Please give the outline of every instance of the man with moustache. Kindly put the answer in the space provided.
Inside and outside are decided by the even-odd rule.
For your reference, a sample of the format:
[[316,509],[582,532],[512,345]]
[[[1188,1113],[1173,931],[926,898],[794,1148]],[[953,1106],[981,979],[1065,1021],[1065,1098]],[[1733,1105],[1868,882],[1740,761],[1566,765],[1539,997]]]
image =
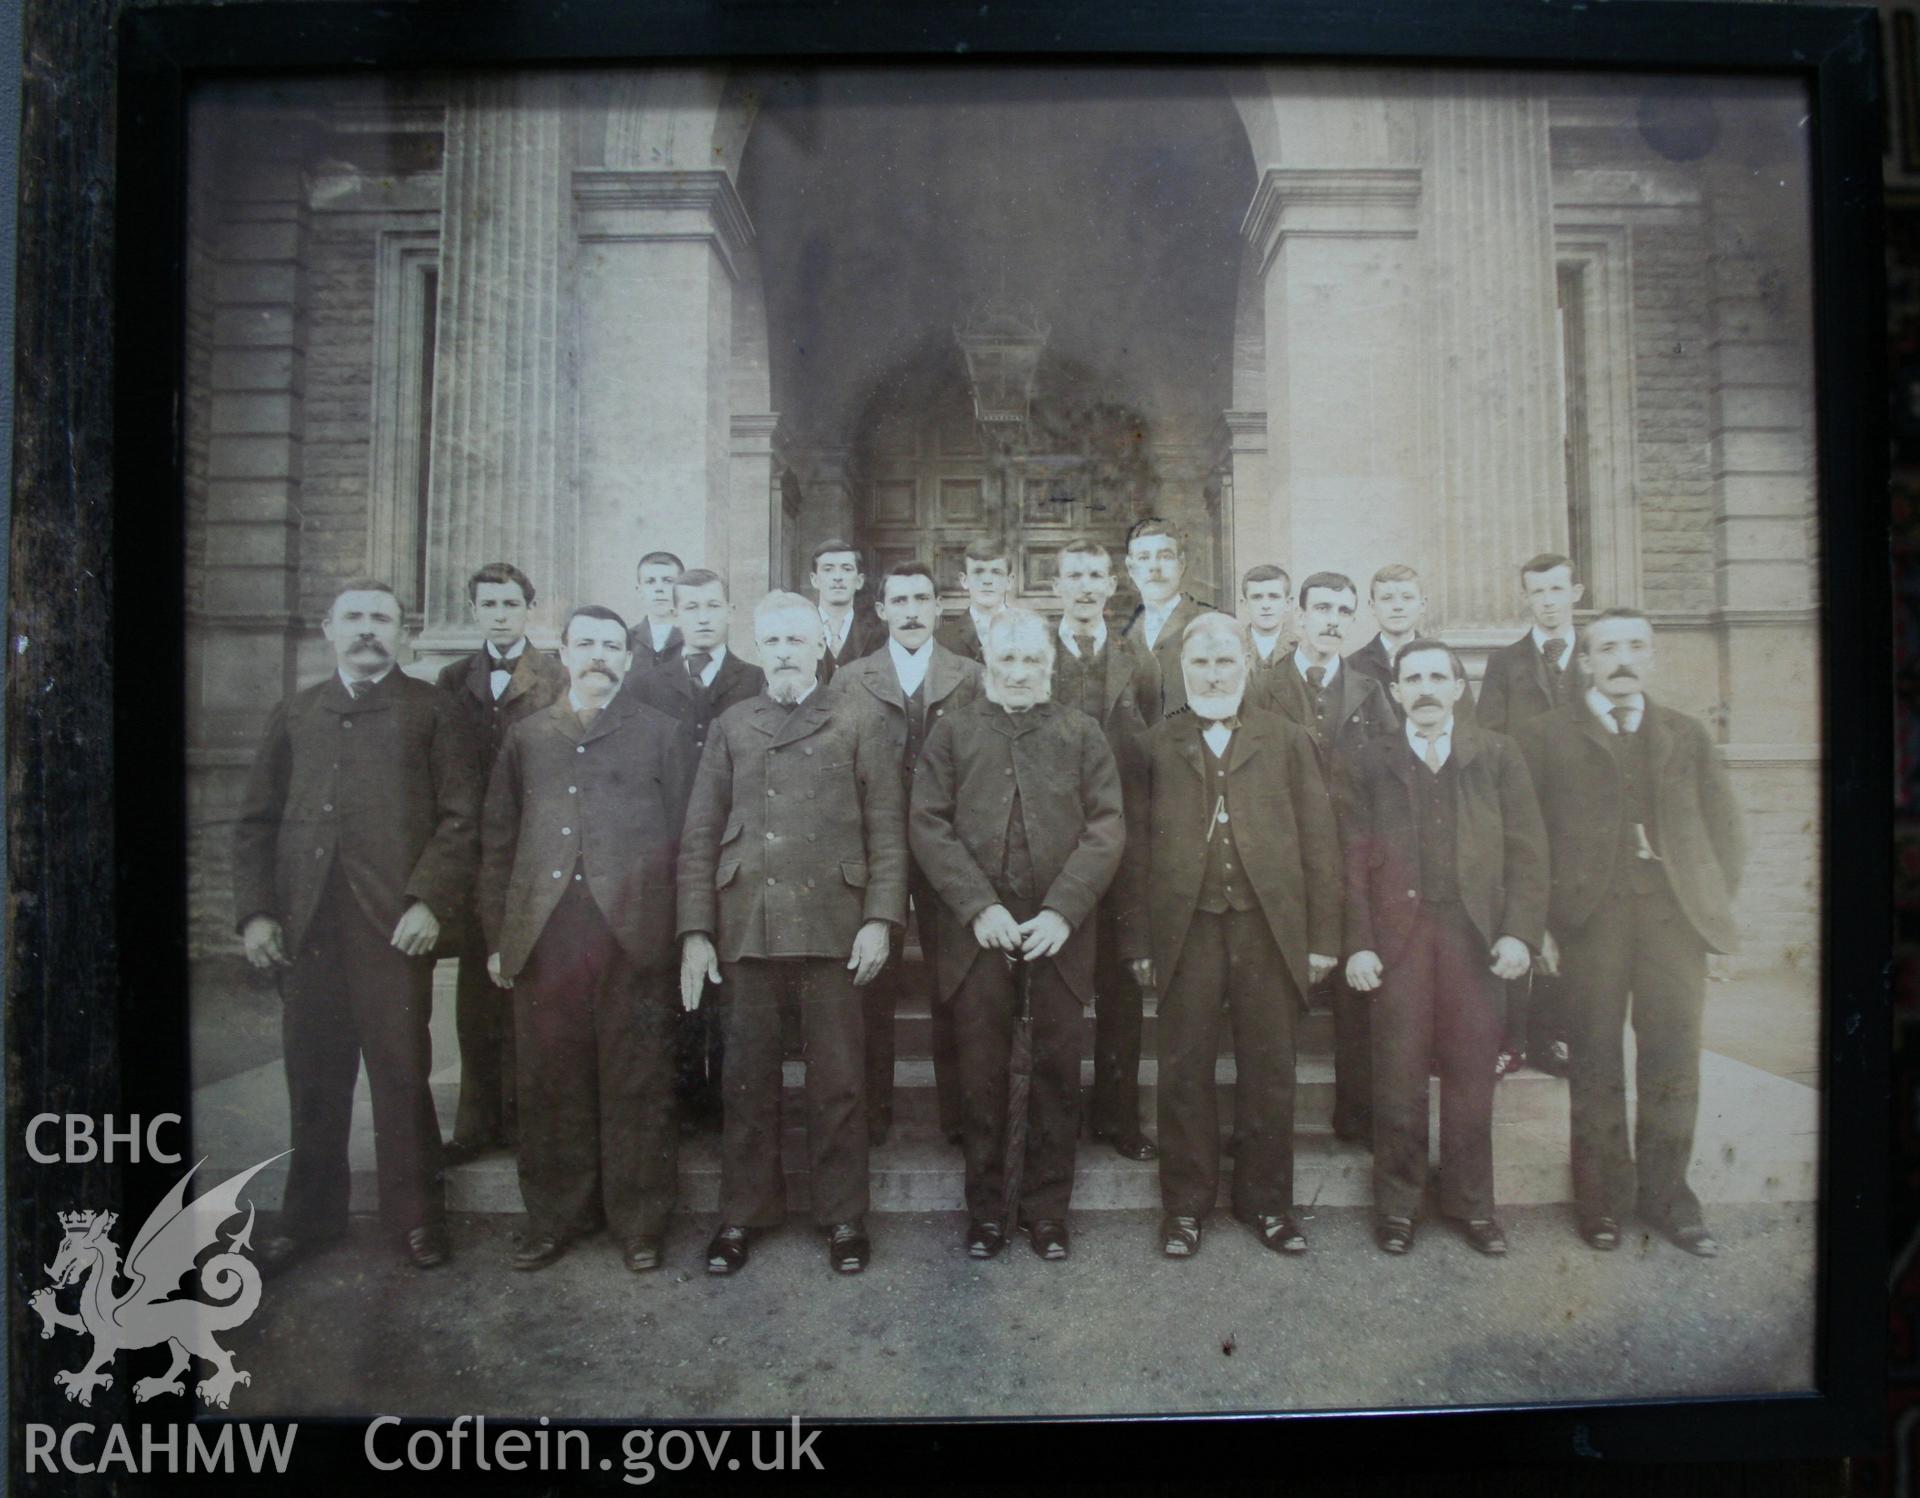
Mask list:
[[1429,1064],[1437,1063],[1441,1092],[1439,1208],[1484,1255],[1505,1255],[1508,1244],[1495,1214],[1492,1153],[1493,1061],[1501,1033],[1501,983],[1522,977],[1543,937],[1547,890],[1545,834],[1521,751],[1505,736],[1480,731],[1456,714],[1468,687],[1464,669],[1454,652],[1438,640],[1414,638],[1397,652],[1394,694],[1408,717],[1403,733],[1364,745],[1356,758],[1345,847],[1347,982],[1372,997],[1375,1233],[1381,1249],[1395,1255],[1410,1250],[1428,1181]]
[[[835,690],[881,714],[899,757],[903,796],[910,796],[916,764],[928,733],[944,716],[965,706],[978,694],[981,667],[941,645],[932,633],[940,612],[936,580],[927,564],[910,560],[890,567],[880,580],[881,616],[889,633],[886,648],[849,663],[834,678]],[[916,861],[909,861],[910,895],[923,958],[922,974],[929,1008],[939,1126],[951,1144],[961,1142],[960,1088],[951,1006],[941,1001],[937,980],[937,898]],[[903,942],[890,953],[885,969],[865,990],[866,1096],[869,1145],[884,1143],[892,1124],[895,1010],[907,984]]]
[[[1138,660],[1109,634],[1104,611],[1116,588],[1112,559],[1105,546],[1086,537],[1075,537],[1059,549],[1054,589],[1063,606],[1053,664],[1052,701],[1084,712],[1101,726],[1118,767],[1129,823],[1138,820],[1142,763],[1137,740],[1147,729],[1137,701]],[[1088,1128],[1095,1139],[1105,1139],[1123,1159],[1155,1159],[1157,1148],[1139,1127],[1138,1076],[1142,1044],[1143,996],[1121,958],[1118,925],[1120,909],[1129,902],[1116,887],[1101,900],[1096,919],[1093,990],[1095,994],[1094,1075]]]
[[1189,623],[1182,635],[1182,665],[1188,710],[1162,720],[1145,738],[1147,816],[1130,838],[1131,883],[1140,904],[1121,925],[1127,954],[1142,987],[1159,985],[1161,1249],[1170,1258],[1194,1256],[1218,1191],[1220,1142],[1215,1073],[1221,1008],[1230,1011],[1236,1070],[1233,1210],[1270,1250],[1301,1253],[1308,1244],[1293,1206],[1294,1025],[1309,987],[1334,969],[1342,929],[1339,844],[1318,757],[1307,731],[1273,713],[1243,708],[1249,646],[1242,623],[1211,612]]
[[[1606,1252],[1621,1243],[1621,1221],[1630,1209],[1689,1253],[1710,1258],[1720,1252],[1687,1179],[1698,1109],[1701,1026],[1707,954],[1736,948],[1732,907],[1746,852],[1741,817],[1725,770],[1706,727],[1646,695],[1656,661],[1653,626],[1641,611],[1619,608],[1602,612],[1585,628],[1581,663],[1592,685],[1570,701],[1525,723],[1519,734],[1544,814],[1554,873],[1541,961],[1564,960],[1569,1033],[1572,1160],[1579,1231],[1589,1246]],[[1628,1136],[1622,1036],[1630,1012],[1636,1048],[1637,1117]]]
[[[640,701],[678,721],[697,763],[715,720],[731,707],[755,699],[765,685],[762,670],[731,653],[726,643],[732,608],[727,582],[710,569],[695,569],[678,573],[672,585],[672,598],[683,642],[678,652],[635,677],[630,689]],[[713,1008],[689,1008],[678,1022],[676,1090],[683,1127],[712,1126],[719,1118],[725,1043]]]
[[[481,649],[442,668],[436,683],[459,704],[478,757],[478,782],[484,787],[508,733],[515,724],[547,707],[567,688],[567,670],[549,654],[531,647],[526,634],[528,614],[535,597],[533,584],[517,567],[498,561],[482,567],[468,581],[469,606],[483,637]],[[486,944],[476,909],[468,908],[461,930],[455,1013],[461,1067],[460,1090],[452,1137],[442,1149],[443,1167],[452,1168],[497,1147],[514,1147],[518,1138],[512,1008],[488,977]]]
[[[1273,708],[1309,731],[1317,748],[1338,826],[1344,831],[1351,804],[1350,782],[1354,760],[1365,744],[1397,732],[1397,719],[1379,682],[1345,666],[1340,646],[1357,612],[1357,591],[1351,579],[1336,572],[1316,572],[1305,579],[1300,588],[1297,616],[1298,646],[1279,669],[1261,677],[1253,705]],[[1354,993],[1336,970],[1323,990],[1333,1009],[1335,1024],[1335,1092],[1332,1124],[1337,1137],[1345,1141],[1371,1143],[1373,1082],[1368,1000]]]
[[[1562,554],[1541,553],[1520,565],[1523,601],[1532,622],[1527,634],[1490,654],[1481,688],[1479,715],[1483,724],[1500,733],[1519,734],[1528,722],[1581,695],[1573,611],[1584,595],[1584,585],[1575,580],[1572,561]],[[1509,985],[1505,1035],[1496,1067],[1501,1076],[1529,1059],[1536,1068],[1554,1075],[1566,1075],[1569,1062],[1568,1021],[1563,977],[1538,965],[1527,980]]]
[[[930,733],[916,772],[909,829],[914,855],[940,898],[939,977],[941,992],[953,1006],[961,1076],[969,1255],[988,1259],[999,1252],[1011,1227],[1024,1226],[1035,1254],[1054,1262],[1070,1256],[1067,1222],[1079,1120],[1079,1052],[1083,1005],[1092,998],[1094,955],[1090,919],[1119,866],[1126,836],[1119,776],[1103,732],[1089,716],[1048,701],[1053,646],[1047,622],[1029,610],[1004,610],[989,627],[983,696],[944,718]],[[1024,997],[1031,1023],[1032,1064],[1019,1201],[1007,1200],[1010,1068],[1017,1010]]]
[[345,1236],[350,1182],[348,1143],[357,1073],[364,1058],[371,1088],[381,1220],[417,1268],[435,1267],[451,1256],[438,1182],[440,1139],[429,1086],[432,953],[441,929],[470,899],[478,851],[478,758],[450,695],[395,668],[405,614],[389,584],[361,578],[341,587],[321,626],[337,662],[325,680],[288,696],[270,718],[237,809],[233,862],[237,924],[249,963],[261,970],[282,969],[282,1024],[293,1148],[278,1232],[256,1245],[261,1268],[270,1273]]
[[872,654],[886,643],[889,632],[876,616],[856,607],[857,595],[866,582],[857,550],[846,541],[834,537],[813,548],[811,578],[821,619],[825,646],[818,671],[821,684],[830,683],[839,667]]
[[963,585],[968,597],[968,610],[943,621],[936,630],[936,639],[951,651],[979,663],[984,661],[984,640],[992,619],[1006,606],[1012,583],[1012,553],[1001,537],[980,537],[965,547]]
[[1240,598],[1252,648],[1249,657],[1250,685],[1259,682],[1265,673],[1278,669],[1293,652],[1295,645],[1293,634],[1294,613],[1290,580],[1285,570],[1277,565],[1264,563],[1249,568],[1241,581]]
[[708,1246],[707,1271],[731,1275],[747,1262],[752,1232],[780,1224],[785,1214],[785,1181],[781,1155],[782,1010],[798,1008],[804,1044],[806,1125],[813,1215],[827,1230],[829,1262],[838,1273],[857,1273],[869,1262],[867,1149],[862,989],[880,974],[907,914],[907,858],[899,755],[878,715],[818,686],[816,670],[823,643],[818,610],[797,593],[773,592],[754,611],[754,634],[768,682],[764,694],[730,709],[716,721],[697,773],[682,839],[677,878],[682,1002],[698,1007],[705,984],[718,983],[726,1048],[719,1228]]
[[1186,559],[1183,534],[1171,523],[1159,517],[1146,517],[1132,524],[1126,535],[1126,566],[1142,600],[1122,634],[1140,663],[1140,707],[1149,726],[1185,705],[1185,694],[1180,659],[1182,633],[1190,620],[1209,610],[1181,591]]
[[674,583],[685,569],[679,557],[669,551],[652,551],[642,557],[637,568],[637,588],[643,603],[643,617],[631,632],[630,644],[635,670],[643,672],[662,662],[677,659],[684,644],[677,624],[674,603]]
[[562,654],[571,682],[566,696],[512,729],[491,780],[484,808],[480,900],[492,981],[511,994],[518,1034],[524,1138],[518,1177],[529,1224],[511,1265],[522,1272],[545,1268],[604,1220],[631,1272],[657,1269],[676,1185],[677,1136],[672,1115],[673,1037],[678,1012],[673,868],[693,756],[675,722],[621,689],[631,663],[626,623],[611,609],[587,604],[573,609],[562,630]]

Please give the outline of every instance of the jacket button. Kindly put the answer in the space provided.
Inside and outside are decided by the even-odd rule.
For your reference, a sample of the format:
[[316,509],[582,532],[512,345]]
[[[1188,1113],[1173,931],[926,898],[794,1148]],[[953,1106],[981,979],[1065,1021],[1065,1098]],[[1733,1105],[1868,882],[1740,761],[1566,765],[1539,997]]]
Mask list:
[[577,787],[573,786],[568,786],[568,794],[577,794]]
[[776,790],[772,787],[767,787],[766,795],[770,798],[774,797],[776,794]]
[[323,858],[326,851],[324,847],[315,849],[315,858]]
[[552,873],[552,877],[557,880],[562,879],[565,873],[561,870],[554,870]]
[[774,876],[768,876],[766,880],[767,885],[772,886],[777,885],[777,878]]
[[575,873],[573,877],[574,882],[580,882],[582,878],[582,874]]
[[1002,772],[1007,776],[1012,776],[1013,772],[1013,768],[1009,767]]
[[329,813],[333,812],[334,808],[332,803],[323,803],[323,811]]
[[774,831],[770,830],[765,834],[766,841],[771,842],[777,840],[777,835]]
[[1417,891],[1413,889],[1409,889],[1407,892],[1407,896],[1409,899],[1413,899],[1417,898]]
[[584,745],[578,745],[576,748],[576,752],[582,754],[586,753],[586,749]]
[[353,725],[352,720],[347,718],[341,718],[341,727],[344,729],[350,729]]
[[812,745],[808,745],[803,748],[803,754],[810,757],[814,753]]
[[562,827],[562,834],[564,836],[571,835],[571,827]]

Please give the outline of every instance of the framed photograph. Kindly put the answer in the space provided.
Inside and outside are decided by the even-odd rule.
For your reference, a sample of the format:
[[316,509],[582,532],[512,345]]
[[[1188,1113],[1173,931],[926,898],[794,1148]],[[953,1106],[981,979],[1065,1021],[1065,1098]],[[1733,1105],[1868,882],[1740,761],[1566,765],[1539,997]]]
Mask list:
[[1065,1449],[1090,1472],[1177,1471],[1191,1452],[1368,1452],[1646,1460],[1837,1456],[1874,1439],[1884,1251],[1889,712],[1874,12],[1712,3],[1314,11],[649,7],[401,9],[348,3],[151,7],[118,18],[110,305],[50,269],[105,214],[58,161],[20,291],[77,322],[23,336],[9,738],[13,896],[9,1086],[14,1472],[35,1483],[232,1470],[402,1483],[500,1471],[637,1483],[688,1472],[986,1470]]

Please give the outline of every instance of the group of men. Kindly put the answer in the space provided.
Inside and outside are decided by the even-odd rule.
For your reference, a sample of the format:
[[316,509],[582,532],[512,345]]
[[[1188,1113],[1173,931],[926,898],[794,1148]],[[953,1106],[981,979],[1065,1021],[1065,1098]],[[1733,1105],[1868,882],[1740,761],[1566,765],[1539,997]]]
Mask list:
[[[276,1268],[344,1233],[351,1091],[363,1055],[372,1088],[382,1220],[421,1268],[449,1255],[437,1177],[445,1161],[516,1143],[527,1225],[512,1264],[537,1270],[604,1225],[633,1271],[658,1266],[674,1197],[680,1118],[720,1117],[720,1224],[706,1250],[708,1272],[732,1274],[787,1212],[781,1112],[787,1036],[799,1028],[811,1211],[837,1272],[868,1264],[868,1153],[892,1128],[894,1016],[911,983],[926,985],[941,1130],[964,1156],[968,1253],[990,1259],[1020,1230],[1043,1259],[1068,1258],[1084,1014],[1095,1014],[1089,1131],[1125,1157],[1160,1162],[1163,1254],[1197,1254],[1230,1152],[1232,1209],[1270,1249],[1307,1249],[1293,1200],[1295,1028],[1315,998],[1335,1011],[1335,1132],[1373,1148],[1375,1240],[1389,1254],[1409,1251],[1427,1198],[1484,1254],[1507,1251],[1494,1200],[1491,1120],[1497,1079],[1527,1059],[1569,1076],[1576,1225],[1592,1248],[1614,1249],[1631,1212],[1702,1257],[1719,1251],[1686,1180],[1697,1110],[1706,953],[1732,949],[1741,820],[1707,730],[1646,696],[1656,645],[1645,614],[1610,608],[1574,630],[1581,591],[1567,557],[1538,555],[1519,569],[1532,628],[1491,658],[1477,705],[1458,654],[1419,631],[1425,602],[1413,568],[1388,565],[1368,585],[1377,635],[1345,651],[1363,599],[1344,574],[1247,570],[1238,619],[1184,594],[1185,547],[1176,526],[1148,517],[1127,533],[1125,565],[1142,601],[1123,626],[1107,617],[1119,576],[1104,544],[1076,538],[1058,553],[1056,620],[1011,604],[1012,557],[992,539],[966,548],[966,609],[942,620],[937,579],[918,561],[886,567],[867,614],[858,549],[830,539],[811,558],[815,598],[770,592],[751,613],[757,666],[730,653],[727,581],[660,551],[639,561],[640,623],[593,604],[566,615],[556,661],[526,640],[534,584],[508,563],[481,568],[468,587],[482,646],[429,684],[396,669],[404,616],[390,587],[362,579],[341,589],[324,623],[338,669],[276,708],[252,771],[236,834],[236,916],[250,962],[280,969],[294,1150],[279,1231],[259,1251]],[[434,956],[457,955],[462,1090],[453,1139],[443,1148],[427,1085]],[[1138,1080],[1146,996],[1158,1003],[1158,1142],[1141,1128]],[[1224,1011],[1236,1067],[1230,1138],[1224,1139],[1215,1072]],[[1622,1056],[1629,1005],[1637,1051],[1638,1113],[1630,1130]],[[1429,1072],[1440,1078],[1439,1172],[1429,1182]],[[904,962],[910,920],[924,961]]]

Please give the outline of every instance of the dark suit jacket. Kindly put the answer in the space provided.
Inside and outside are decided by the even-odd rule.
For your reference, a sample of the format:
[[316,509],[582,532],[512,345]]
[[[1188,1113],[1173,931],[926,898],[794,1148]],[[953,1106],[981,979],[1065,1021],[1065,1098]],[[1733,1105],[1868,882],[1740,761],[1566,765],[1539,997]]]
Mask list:
[[684,640],[677,625],[670,630],[665,648],[657,653],[653,648],[650,621],[644,619],[630,629],[628,644],[633,657],[631,674],[644,673],[665,662],[678,661],[683,653]]
[[823,685],[832,681],[837,671],[884,648],[888,640],[888,629],[874,612],[855,606],[841,654],[836,658],[829,649],[823,652],[817,671],[817,680]]
[[[1482,731],[1456,717],[1448,763],[1456,820],[1454,868],[1460,903],[1488,948],[1500,936],[1514,936],[1537,951],[1544,931],[1548,888],[1546,835],[1521,751],[1508,737]],[[1402,733],[1370,742],[1357,754],[1352,778],[1353,808],[1346,839],[1345,955],[1371,950],[1390,966],[1404,951],[1421,907],[1421,833],[1415,777],[1432,774],[1413,754]]]
[[[1138,704],[1141,683],[1137,656],[1110,630],[1102,661],[1104,709],[1098,720],[1114,755],[1121,782],[1125,815],[1129,826],[1143,825],[1145,810],[1145,759],[1140,740],[1148,728]],[[1080,709],[1082,664],[1057,641],[1052,685],[1055,702]],[[1125,860],[1108,896],[1109,918],[1120,908],[1134,909],[1139,898],[1125,889],[1132,866]]]
[[818,687],[792,711],[762,695],[731,708],[716,721],[696,775],[682,838],[677,874],[678,931],[715,936],[721,959],[816,957],[845,959],[862,924],[878,919],[903,927],[907,901],[905,802],[897,756],[877,712],[851,706],[839,695]]
[[459,920],[476,874],[481,780],[477,754],[455,703],[447,693],[394,667],[362,700],[354,701],[336,674],[287,698],[274,709],[251,767],[236,814],[233,869],[237,928],[258,913],[278,918],[290,954],[304,940],[330,871],[337,861],[358,904],[375,927],[388,932],[414,900],[425,902],[444,926]]
[[1053,960],[1059,974],[1083,1003],[1093,998],[1094,938],[1089,919],[1119,868],[1126,837],[1120,781],[1104,735],[1086,714],[1048,702],[1012,715],[983,696],[943,719],[930,733],[915,776],[908,830],[914,858],[940,898],[937,979],[942,998],[951,998],[982,949],[970,930],[975,917],[1002,900],[993,882],[1004,867],[1013,798],[1017,791],[1040,905],[1058,912],[1073,931]]
[[[1404,726],[1406,716],[1398,701],[1388,689],[1394,680],[1392,662],[1381,635],[1377,632],[1372,638],[1344,659],[1345,666],[1372,677],[1379,682],[1397,724]],[[1478,722],[1473,690],[1470,683],[1455,706],[1455,721],[1470,724]]]
[[[1524,636],[1490,654],[1479,693],[1478,722],[1493,731],[1511,734],[1518,733],[1524,724],[1554,708],[1548,667],[1530,629]],[[1576,651],[1571,649],[1562,664],[1563,698],[1577,700],[1583,689],[1578,668],[1573,659]]]
[[484,646],[466,658],[450,662],[438,673],[437,686],[454,696],[479,756],[479,771],[483,788],[511,728],[567,694],[571,681],[566,667],[554,656],[528,645],[514,661],[507,691],[496,701],[491,690],[492,659]]
[[[1639,731],[1647,736],[1656,824],[1647,830],[1676,899],[1708,950],[1731,953],[1738,945],[1731,907],[1746,854],[1742,818],[1721,758],[1704,726],[1686,715],[1648,700]],[[1552,879],[1548,926],[1559,935],[1582,927],[1613,882],[1622,821],[1621,779],[1610,748],[1611,735],[1588,708],[1583,695],[1528,722],[1517,736],[1528,762],[1550,840]]]
[[691,742],[696,760],[704,749],[713,722],[731,707],[758,698],[765,686],[764,672],[729,649],[709,687],[697,688],[681,655],[661,663],[645,673],[631,673],[623,690],[632,690],[639,700],[676,720]]
[[[1263,914],[1302,996],[1309,990],[1309,953],[1338,956],[1342,929],[1342,866],[1333,813],[1311,737],[1302,729],[1270,712],[1246,711],[1228,746],[1227,768],[1234,843]],[[1139,892],[1146,909],[1136,907],[1121,923],[1122,954],[1129,960],[1151,956],[1163,990],[1175,972],[1199,897],[1217,791],[1207,778],[1201,719],[1188,710],[1158,723],[1144,738],[1147,814],[1145,825],[1130,839],[1131,889]]]
[[674,874],[684,805],[694,769],[693,752],[675,722],[622,691],[617,693],[589,729],[583,729],[569,699],[562,699],[512,730],[491,778],[483,813],[479,908],[489,951],[499,951],[505,977],[519,974],[580,864],[585,886],[616,939],[641,972],[665,971],[676,966]]
[[1341,827],[1345,825],[1351,802],[1350,778],[1353,759],[1366,743],[1398,732],[1398,722],[1383,689],[1373,677],[1354,671],[1344,663],[1328,689],[1331,695],[1323,731],[1313,712],[1310,689],[1292,653],[1279,665],[1262,674],[1250,686],[1248,701],[1251,707],[1278,712],[1307,731],[1319,754],[1325,781]]
[[951,652],[978,663],[984,663],[984,645],[974,625],[970,610],[963,608],[960,613],[944,616],[935,628],[935,640]]
[[1139,661],[1139,702],[1142,714],[1149,726],[1184,707],[1187,700],[1180,658],[1182,633],[1189,622],[1210,610],[1183,593],[1150,649],[1144,639],[1144,605],[1137,607],[1121,634]]
[[[850,663],[836,673],[833,690],[866,709],[879,712],[884,717],[889,741],[899,757],[904,792],[910,794],[916,761],[908,756],[908,724],[906,700],[889,652],[885,648]],[[965,706],[979,694],[982,670],[978,664],[946,649],[935,640],[931,646],[934,653],[923,686],[927,716],[926,733],[944,716]]]

